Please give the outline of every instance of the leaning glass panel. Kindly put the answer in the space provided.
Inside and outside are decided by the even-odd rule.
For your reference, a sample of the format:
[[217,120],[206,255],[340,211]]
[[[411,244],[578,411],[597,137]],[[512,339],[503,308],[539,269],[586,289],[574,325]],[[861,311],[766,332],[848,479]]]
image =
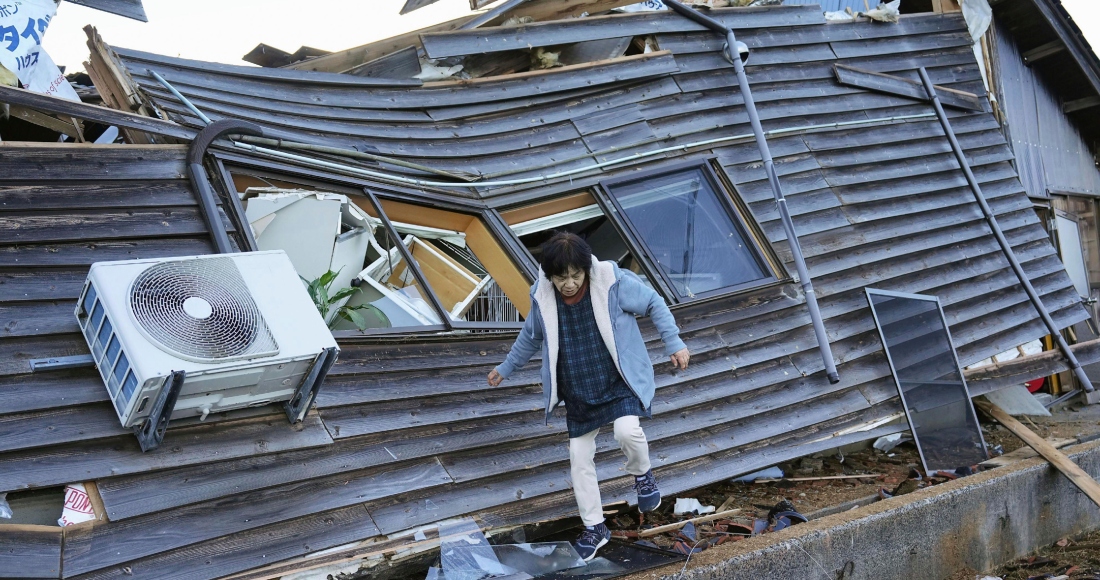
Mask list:
[[689,297],[745,284],[770,277],[748,235],[732,215],[701,167],[610,185],[608,189],[667,281],[681,297]]
[[868,297],[918,449],[927,472],[945,471],[954,472],[960,468],[971,467],[989,458],[967,387],[960,371],[947,327],[937,298],[931,296],[911,295],[867,289]]

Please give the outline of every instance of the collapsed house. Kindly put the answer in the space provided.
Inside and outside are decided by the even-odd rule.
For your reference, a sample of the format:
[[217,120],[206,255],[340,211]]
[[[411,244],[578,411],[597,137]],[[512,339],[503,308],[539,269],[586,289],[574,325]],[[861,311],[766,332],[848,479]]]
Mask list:
[[[334,564],[369,567],[423,545],[417,533],[448,519],[473,515],[487,528],[502,529],[567,517],[576,510],[569,482],[562,412],[544,425],[538,370],[531,364],[495,388],[484,377],[504,356],[530,307],[528,289],[538,272],[533,252],[550,231],[566,229],[586,237],[597,254],[639,274],[669,301],[693,357],[691,368],[673,373],[651,325],[641,323],[658,379],[648,433],[661,491],[672,495],[795,458],[909,429],[865,288],[938,296],[963,367],[1050,334],[982,215],[916,71],[926,69],[980,187],[1023,269],[1059,329],[1088,321],[1080,290],[1036,212],[1036,200],[1099,193],[1086,141],[1062,115],[1055,122],[1081,147],[1072,168],[1021,162],[1022,129],[1001,122],[1025,111],[1005,91],[1020,84],[981,71],[1004,71],[1016,42],[1013,24],[1042,25],[1016,5],[1057,6],[1051,0],[1004,0],[995,7],[1015,11],[977,42],[961,12],[906,14],[896,22],[827,22],[819,5],[711,9],[750,49],[747,72],[820,305],[840,381],[829,382],[780,217],[721,38],[687,18],[665,11],[564,18],[613,9],[628,2],[559,3],[531,0],[367,46],[264,69],[206,63],[113,47],[90,31],[90,74],[107,109],[0,87],[0,100],[57,116],[117,126],[128,142],[119,145],[4,143],[0,150],[4,336],[0,341],[0,491],[30,493],[83,482],[96,519],[70,527],[0,525],[0,577],[93,578],[271,578]],[[146,453],[121,426],[72,312],[93,261],[284,249],[306,282],[335,271],[334,288],[359,288],[328,317],[342,351],[305,420],[292,426],[270,405],[173,422],[159,447]],[[996,367],[971,383],[971,396],[1066,369],[1053,352],[1039,364]],[[610,432],[599,436],[597,461],[605,502],[634,499]],[[263,129],[261,136],[242,134],[195,148],[204,125],[217,120],[248,121]],[[1095,114],[1100,84],[1076,85],[1078,114]],[[188,153],[200,155],[206,174],[201,183],[188,168]],[[1093,238],[1087,285],[1100,278]],[[1098,66],[1091,60],[1074,71],[1095,80]],[[1080,61],[1079,34],[1062,56]],[[461,78],[421,82],[424,71]],[[340,306],[352,307],[360,317],[336,318]],[[1041,86],[1031,68],[1016,73]]]

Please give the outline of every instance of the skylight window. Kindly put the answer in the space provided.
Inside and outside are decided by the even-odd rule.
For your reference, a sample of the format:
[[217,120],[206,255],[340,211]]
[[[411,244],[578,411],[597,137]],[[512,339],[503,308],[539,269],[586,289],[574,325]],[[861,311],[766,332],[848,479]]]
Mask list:
[[610,199],[629,231],[638,241],[656,271],[680,302],[759,285],[775,279],[759,249],[755,245],[745,225],[715,177],[704,164],[684,169],[668,170],[604,184]]

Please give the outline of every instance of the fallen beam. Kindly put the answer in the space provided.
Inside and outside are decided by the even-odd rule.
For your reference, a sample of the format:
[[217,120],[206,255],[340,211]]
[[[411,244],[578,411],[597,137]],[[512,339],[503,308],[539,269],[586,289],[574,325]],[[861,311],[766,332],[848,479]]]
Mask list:
[[[1059,350],[1050,350],[1038,354],[1021,357],[1007,361],[964,371],[964,376],[972,397],[1067,370],[1070,364]],[[1100,362],[1100,338],[1090,341],[1072,345],[1071,349],[1082,365]]]
[[741,508],[722,511],[678,522],[644,530],[639,533],[639,537],[643,538],[650,537],[663,533],[680,529],[690,523],[704,523],[720,519],[740,513]]
[[1014,418],[995,405],[984,401],[975,401],[975,406],[1000,423],[1023,441],[1063,474],[1078,488],[1088,496],[1096,505],[1100,507],[1100,485],[1086,472],[1069,458],[1040,436],[1029,429]]
[[15,88],[0,85],[0,102],[24,107],[35,111],[68,117],[72,117],[104,124],[187,140],[191,140],[197,134],[194,130],[177,124],[150,117],[128,113],[114,109],[81,103]]

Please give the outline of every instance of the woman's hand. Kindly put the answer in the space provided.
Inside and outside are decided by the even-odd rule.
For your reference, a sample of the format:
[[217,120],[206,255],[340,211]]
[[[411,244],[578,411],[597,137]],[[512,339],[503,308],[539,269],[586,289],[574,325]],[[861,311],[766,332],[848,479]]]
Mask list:
[[675,369],[686,370],[688,366],[690,355],[688,349],[684,348],[671,355],[670,359]]
[[[504,379],[497,371],[498,370],[494,369],[488,374],[487,380],[489,385],[494,387],[500,385]],[[686,349],[684,352],[686,353]]]

